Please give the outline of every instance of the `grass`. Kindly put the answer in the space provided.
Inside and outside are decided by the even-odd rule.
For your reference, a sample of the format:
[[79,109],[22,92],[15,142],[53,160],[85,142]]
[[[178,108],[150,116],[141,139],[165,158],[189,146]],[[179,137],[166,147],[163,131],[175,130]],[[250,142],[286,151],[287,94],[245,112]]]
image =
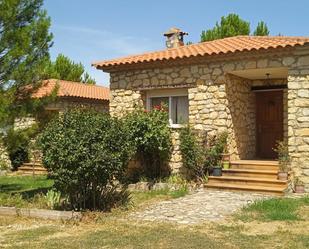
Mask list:
[[[25,207],[32,208],[30,207],[41,208],[48,208],[46,199],[45,195],[48,190],[52,188],[53,184],[53,180],[49,179],[45,176],[2,176],[0,179],[0,206],[6,206]],[[186,186],[184,186],[177,190],[161,189],[163,190],[155,190],[144,192],[133,192],[131,195],[134,206],[150,201],[156,201],[165,199],[176,198],[182,197],[188,193],[188,190]]]
[[250,220],[273,221],[294,221],[302,219],[302,218],[297,211],[303,207],[309,207],[309,195],[301,198],[296,199],[288,198],[276,198],[257,201],[250,205],[244,208],[243,211],[238,218],[245,220]]
[[59,221],[36,220],[19,217],[0,217],[0,233],[1,245],[5,248],[19,248],[28,249],[44,248],[48,249],[59,248],[116,248],[120,249],[143,248],[155,249],[168,248],[183,249],[190,248],[229,249],[234,248],[247,249],[280,248],[303,249],[308,248],[309,240],[309,231],[308,229],[309,221],[297,221],[289,222],[281,221],[261,222],[257,223],[256,221],[243,223],[242,222],[206,223],[194,226],[185,226],[166,223],[161,223],[136,221],[124,219],[116,219],[114,215],[107,215],[96,221],[82,221],[76,224],[69,222],[64,223]]
[[[28,249],[45,248],[49,249],[58,248],[110,248],[127,249],[152,248],[159,249],[163,248],[192,249],[196,248],[223,249],[230,249],[234,248],[245,249],[280,248],[302,249],[309,248],[309,196],[297,199],[281,198],[258,201],[243,209],[240,213],[224,222],[218,223],[207,222],[199,225],[192,226],[178,225],[169,223],[146,222],[129,219],[128,215],[137,209],[142,209],[152,203],[173,198],[178,198],[188,193],[185,187],[178,190],[170,191],[166,189],[132,193],[133,208],[114,210],[110,213],[91,213],[80,222],[65,221],[56,221],[0,216],[0,248],[19,248]],[[35,183],[31,183],[31,179],[26,178],[23,183],[23,177],[18,179],[12,178],[15,185],[23,185],[14,190],[6,187],[6,194],[20,195],[21,193],[38,189],[51,187],[53,183],[45,179],[34,179]],[[12,183],[6,179],[0,178],[0,186]]]
[[0,176],[0,205],[3,206],[28,207],[47,208],[47,204],[44,195],[48,190],[52,188],[53,184],[53,180],[49,179],[45,176]]

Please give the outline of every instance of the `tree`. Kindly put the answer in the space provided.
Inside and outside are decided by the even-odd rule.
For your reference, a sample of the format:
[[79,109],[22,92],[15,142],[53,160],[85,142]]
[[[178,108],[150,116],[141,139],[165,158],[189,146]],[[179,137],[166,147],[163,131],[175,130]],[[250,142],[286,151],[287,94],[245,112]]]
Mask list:
[[47,15],[46,11],[42,9],[43,0],[1,0],[0,3],[0,97],[1,101],[0,114],[0,121],[7,121],[14,108],[18,106],[22,107],[26,106],[21,103],[20,90],[24,89],[24,85],[31,85],[33,89],[40,84],[41,74],[46,63],[49,59],[49,49],[52,44],[52,35],[49,31],[50,23],[50,19]]
[[250,33],[250,23],[246,21],[241,19],[237,14],[230,14],[225,17],[221,17],[221,21],[220,24],[217,22],[214,28],[210,29],[206,31],[202,31],[201,38],[201,42],[208,41],[229,37],[240,35],[249,35]]
[[[240,18],[239,15],[235,14],[229,14],[229,15],[221,17],[220,25],[217,21],[214,28],[204,31],[202,31],[201,36],[201,42],[214,40],[229,37],[241,35],[249,35],[250,33],[250,23]],[[262,22],[259,22],[253,34],[254,35],[264,36],[269,35],[269,31],[267,26],[265,22],[261,21]]]
[[47,79],[53,78],[56,79],[73,81],[86,83],[89,84],[94,84],[96,83],[94,79],[90,77],[90,75],[86,72],[85,71],[84,66],[80,63],[76,63],[74,62],[66,56],[62,55],[64,54],[59,54],[56,59],[55,62],[49,62],[46,67],[45,69],[45,73],[44,78]]
[[256,36],[268,36],[269,34],[270,33],[268,28],[265,22],[261,21],[260,21],[257,26],[253,34]]

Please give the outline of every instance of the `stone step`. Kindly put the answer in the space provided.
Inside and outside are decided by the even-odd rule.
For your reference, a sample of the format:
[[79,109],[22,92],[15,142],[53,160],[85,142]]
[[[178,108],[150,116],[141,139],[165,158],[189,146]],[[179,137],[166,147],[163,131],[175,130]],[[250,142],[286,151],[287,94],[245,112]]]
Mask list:
[[30,162],[32,163],[25,163],[21,166],[18,169],[17,174],[22,175],[39,175],[46,174],[48,173],[46,169],[46,168],[43,167],[41,163],[36,163]]
[[205,186],[206,188],[210,188],[226,190],[232,191],[251,192],[266,194],[281,196],[282,196],[285,194],[286,186],[276,187],[255,186],[253,184],[252,186],[246,185],[233,184],[223,183],[214,183],[208,182]]
[[245,169],[264,170],[279,170],[279,166],[278,161],[273,161],[255,160],[238,160],[234,161],[231,161],[230,164],[230,168],[233,169]]
[[226,176],[209,176],[208,179],[209,183],[228,184],[242,185],[255,186],[274,187],[287,187],[287,181],[280,181],[276,179],[259,178],[249,177]]
[[43,167],[42,162],[31,162],[27,163],[22,163],[24,164],[20,167],[28,166],[31,167],[35,166],[33,167]]
[[47,171],[45,168],[36,166],[37,167],[24,166],[22,166],[17,169],[20,171],[34,171],[32,170],[39,171]]
[[277,170],[270,170],[244,169],[231,168],[229,169],[222,169],[223,176],[230,176],[241,177],[245,177],[250,178],[248,177],[258,178],[277,179]]

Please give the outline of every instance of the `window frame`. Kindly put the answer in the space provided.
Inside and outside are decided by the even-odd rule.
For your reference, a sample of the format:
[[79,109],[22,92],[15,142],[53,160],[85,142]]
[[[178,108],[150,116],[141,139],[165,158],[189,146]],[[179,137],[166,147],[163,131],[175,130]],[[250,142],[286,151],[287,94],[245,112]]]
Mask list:
[[[185,126],[187,124],[174,124],[172,120],[172,97],[187,97],[188,99],[188,90],[186,89],[172,89],[174,90],[167,89],[163,89],[161,90],[157,90],[147,91],[146,98],[146,108],[149,112],[151,109],[151,98],[158,98],[163,97],[161,98],[168,97],[169,107],[168,109],[169,113],[169,126],[172,128],[181,128]],[[189,99],[188,101],[188,110],[189,108]]]

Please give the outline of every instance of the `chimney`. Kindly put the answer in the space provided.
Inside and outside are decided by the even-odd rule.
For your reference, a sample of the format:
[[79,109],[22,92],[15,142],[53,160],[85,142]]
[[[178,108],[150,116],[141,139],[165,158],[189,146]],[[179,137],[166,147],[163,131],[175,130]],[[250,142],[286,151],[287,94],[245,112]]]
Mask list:
[[188,35],[188,33],[184,32],[179,29],[174,27],[174,28],[169,29],[168,31],[164,33],[164,37],[165,35],[167,38],[166,43],[166,47],[169,48],[176,48],[184,45],[183,38],[184,35]]

